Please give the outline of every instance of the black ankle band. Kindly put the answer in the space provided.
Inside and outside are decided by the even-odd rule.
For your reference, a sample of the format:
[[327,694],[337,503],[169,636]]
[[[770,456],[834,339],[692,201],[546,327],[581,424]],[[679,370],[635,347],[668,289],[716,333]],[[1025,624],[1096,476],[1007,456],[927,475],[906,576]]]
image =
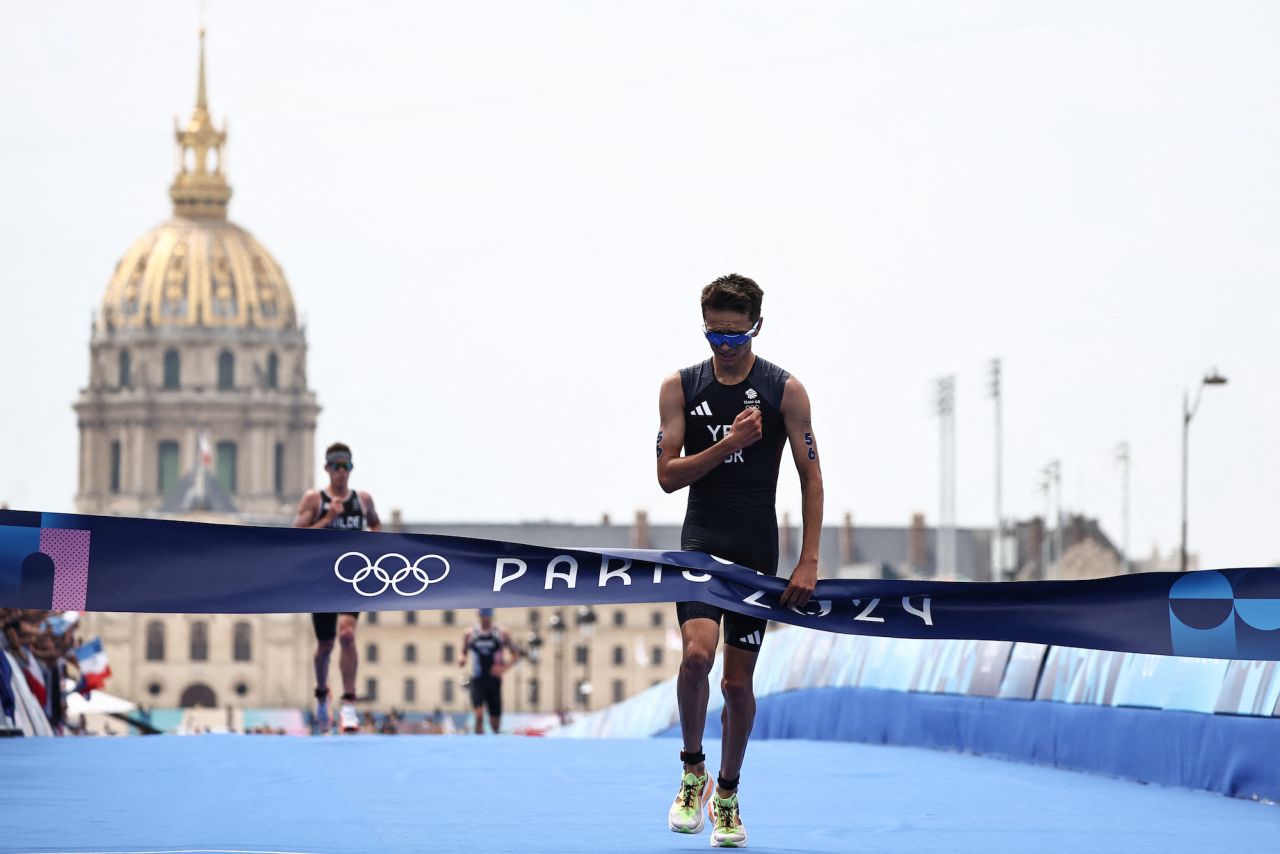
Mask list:
[[317,688],[315,691],[315,696],[317,700],[323,700],[327,697],[329,692],[327,688]]
[[721,788],[727,791],[736,791],[739,785],[740,780],[740,776],[730,779],[726,779],[725,777],[718,775],[717,782]]
[[356,698],[354,694],[348,694],[344,693],[341,698],[343,702],[355,702]]
[[680,753],[680,757],[683,763],[693,765],[701,764],[705,762],[705,755],[702,751],[694,752],[690,752],[682,750]]

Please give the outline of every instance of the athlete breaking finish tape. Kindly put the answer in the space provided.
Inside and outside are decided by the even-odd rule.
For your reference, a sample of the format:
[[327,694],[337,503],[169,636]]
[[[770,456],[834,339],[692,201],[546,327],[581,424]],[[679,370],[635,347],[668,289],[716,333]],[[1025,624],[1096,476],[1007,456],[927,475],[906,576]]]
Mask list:
[[[751,344],[763,326],[761,288],[750,279],[733,273],[713,281],[700,294],[705,335],[712,351],[712,358],[668,376],[660,391],[660,430],[657,441],[657,477],[665,492],[690,487],[681,548],[704,552],[771,576],[778,574],[778,530],[775,506],[777,480],[783,447],[789,442],[802,489],[803,531],[800,556],[780,601],[784,607],[803,607],[816,585],[824,489],[806,390],[794,376],[755,355]],[[683,740],[681,784],[667,820],[672,831],[697,834],[704,826],[704,810],[712,820],[712,847],[741,847],[748,839],[739,810],[739,776],[756,711],[752,677],[768,621],[693,602],[677,603],[683,651],[676,689]],[[702,745],[709,692],[708,676],[724,622],[722,745],[720,771],[713,794]]]

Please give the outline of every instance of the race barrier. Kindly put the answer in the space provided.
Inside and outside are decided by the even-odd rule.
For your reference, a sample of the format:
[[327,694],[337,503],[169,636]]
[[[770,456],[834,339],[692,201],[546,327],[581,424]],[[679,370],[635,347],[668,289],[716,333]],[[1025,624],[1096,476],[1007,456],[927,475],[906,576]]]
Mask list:
[[[993,641],[941,640],[892,640],[781,628],[768,634],[754,675],[758,709],[752,739],[789,738],[850,741],[954,750],[1246,797],[1280,800],[1280,771],[1273,759],[1280,746],[1280,666],[1276,662],[1173,657]],[[610,708],[581,717],[555,733],[564,737],[680,737],[673,678]],[[713,689],[704,742],[711,753],[718,743],[722,700]],[[719,683],[723,664],[718,658],[710,677],[713,687]]]
[[458,537],[262,527],[0,510],[0,606],[67,610],[192,613],[250,613],[397,610],[697,601],[775,621],[844,634],[902,638],[996,640],[1166,655],[1265,660],[1280,660],[1280,568],[1127,575],[1084,581],[989,583],[824,579],[805,608],[785,608],[778,602],[787,580],[764,576],[711,555],[685,551],[558,549]]

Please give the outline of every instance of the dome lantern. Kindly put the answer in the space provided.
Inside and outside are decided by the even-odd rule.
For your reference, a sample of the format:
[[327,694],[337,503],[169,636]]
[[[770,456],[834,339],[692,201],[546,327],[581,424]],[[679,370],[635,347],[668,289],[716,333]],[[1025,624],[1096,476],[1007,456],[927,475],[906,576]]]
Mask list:
[[175,118],[175,134],[178,160],[175,177],[170,189],[175,215],[182,217],[212,217],[225,219],[232,191],[225,177],[224,149],[227,139],[226,126],[220,131],[215,128],[208,112],[205,67],[205,31],[200,31],[200,48],[196,105],[186,127],[180,127]]

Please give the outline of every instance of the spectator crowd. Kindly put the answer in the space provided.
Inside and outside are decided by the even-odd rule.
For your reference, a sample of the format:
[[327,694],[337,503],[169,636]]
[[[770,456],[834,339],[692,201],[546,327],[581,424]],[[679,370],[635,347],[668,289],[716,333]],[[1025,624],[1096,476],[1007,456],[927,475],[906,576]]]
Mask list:
[[58,735],[79,733],[79,727],[70,726],[67,717],[66,685],[69,679],[83,693],[89,693],[76,653],[77,612],[62,613],[33,609],[0,608],[0,735]]

